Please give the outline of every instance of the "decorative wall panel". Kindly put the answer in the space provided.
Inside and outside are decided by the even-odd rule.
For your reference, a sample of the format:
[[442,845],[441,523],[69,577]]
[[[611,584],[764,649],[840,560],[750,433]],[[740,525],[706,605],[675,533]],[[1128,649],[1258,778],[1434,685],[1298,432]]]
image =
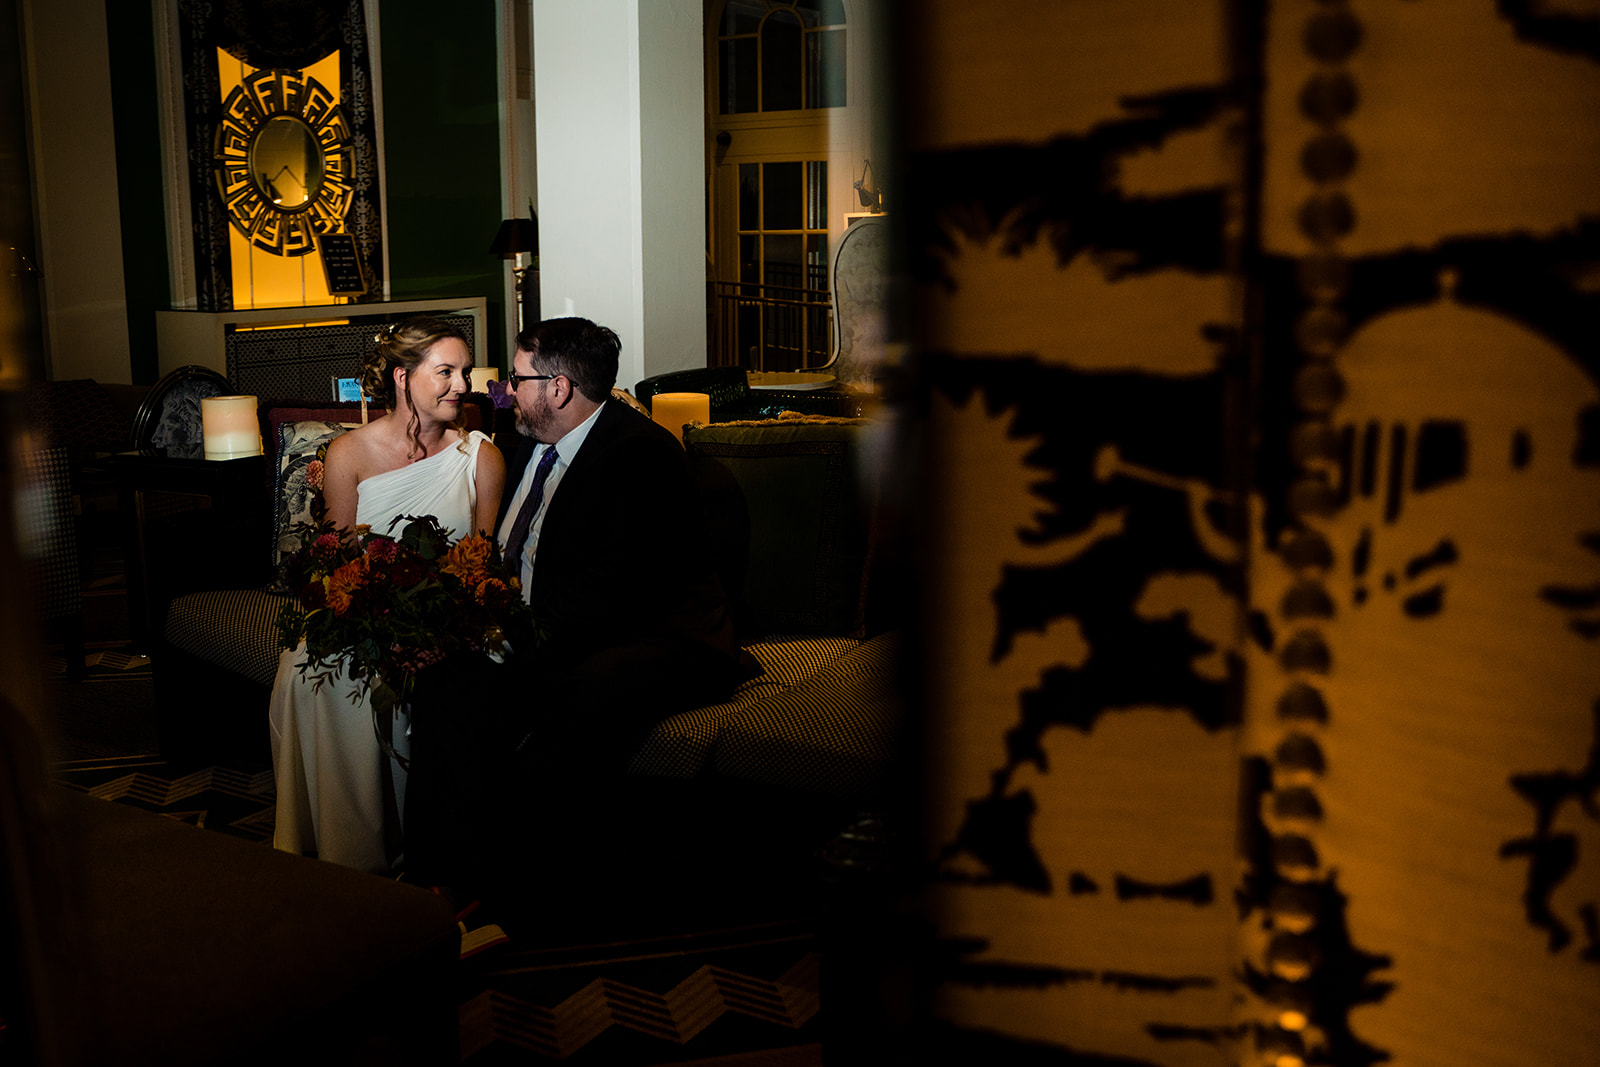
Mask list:
[[[218,48],[259,71],[300,70],[339,51],[338,127],[318,123],[315,108],[304,114],[322,136],[334,132],[335,168],[324,199],[336,199],[342,228],[353,235],[368,277],[367,293],[356,302],[381,300],[384,294],[381,225],[382,196],[378,180],[376,109],[363,0],[217,0],[178,0],[193,237],[198,311],[232,311],[234,303],[229,230],[231,223],[224,191],[240,188],[224,166],[220,190],[215,156],[227,157],[227,137],[220,141],[217,133],[237,117],[224,114],[217,60]],[[250,235],[260,246],[296,255],[310,252],[310,233],[296,230],[294,217],[270,213],[273,218]],[[291,223],[280,235],[274,228],[286,219]]]
[[1251,566],[1251,600],[1278,639],[1251,655],[1246,763],[1259,771],[1257,885],[1268,889],[1244,937],[1246,974],[1268,1020],[1299,999],[1311,1008],[1294,1033],[1271,1033],[1259,1063],[1286,1049],[1315,1062],[1427,1065],[1586,1062],[1600,1054],[1600,357],[1600,52],[1600,17],[1591,4],[1326,3],[1278,0],[1266,20],[1262,287],[1269,429],[1264,500]]
[[928,1048],[957,1061],[1140,1065],[1496,1065],[1591,1062],[1600,1048],[1600,122],[1600,15],[1592,4],[1394,0],[1040,5],[917,4],[906,99],[914,101],[902,217],[914,292],[912,394],[927,482],[922,651],[927,787]]
[[1223,5],[1185,2],[1132,5],[1016,3],[919,7],[927,79],[907,93],[930,104],[913,123],[906,225],[916,288],[915,365],[933,483],[926,523],[932,543],[924,655],[931,785],[929,910],[942,969],[932,1008],[955,1062],[1007,1062],[1035,1043],[1081,1054],[1096,1063],[1223,1064],[1232,1029],[1242,602],[1239,416],[1243,406],[1242,295],[1236,265],[1244,166]]

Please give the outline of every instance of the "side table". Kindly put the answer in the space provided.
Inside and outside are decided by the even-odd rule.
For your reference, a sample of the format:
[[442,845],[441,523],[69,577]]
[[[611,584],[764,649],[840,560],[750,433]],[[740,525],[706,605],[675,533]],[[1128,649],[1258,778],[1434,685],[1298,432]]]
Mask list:
[[[218,533],[240,527],[264,529],[260,522],[250,523],[271,505],[266,488],[266,459],[261,454],[226,460],[207,460],[198,452],[175,453],[161,448],[110,454],[95,464],[117,487],[123,530],[123,541],[131,638],[136,651],[149,654],[155,622],[152,612],[151,546],[148,535],[146,493],[161,492],[206,497],[209,502],[209,527]],[[259,548],[262,573],[266,572],[266,543],[231,550],[233,560],[243,563],[242,578],[252,581],[251,550]]]

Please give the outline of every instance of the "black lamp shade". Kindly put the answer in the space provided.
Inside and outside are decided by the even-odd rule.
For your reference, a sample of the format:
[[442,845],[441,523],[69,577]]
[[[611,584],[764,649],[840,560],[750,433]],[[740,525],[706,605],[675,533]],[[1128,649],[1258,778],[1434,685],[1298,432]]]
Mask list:
[[536,218],[511,218],[503,221],[489,249],[490,253],[506,257],[522,253],[538,254],[538,228]]

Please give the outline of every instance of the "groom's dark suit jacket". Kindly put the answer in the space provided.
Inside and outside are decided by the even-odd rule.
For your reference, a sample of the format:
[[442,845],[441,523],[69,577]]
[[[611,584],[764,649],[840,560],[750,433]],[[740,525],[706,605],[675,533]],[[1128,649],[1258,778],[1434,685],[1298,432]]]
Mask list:
[[[729,602],[710,560],[705,522],[682,447],[666,429],[617,400],[606,401],[582,446],[562,476],[542,520],[529,598],[536,620],[547,636],[535,659],[557,673],[590,665],[605,672],[628,671],[628,679],[598,679],[632,691],[656,686],[669,704],[698,699],[701,689],[708,701],[717,699],[749,673],[742,666]],[[498,530],[536,446],[525,437],[509,463]],[[651,722],[683,708],[637,709],[640,722]],[[597,678],[584,676],[583,685],[596,685]]]
[[[537,645],[512,634],[513,655],[500,667],[476,657],[457,657],[418,675],[413,704],[411,765],[405,796],[407,873],[427,884],[526,885],[548,876],[547,858],[607,838],[640,813],[624,787],[627,762],[656,722],[689,707],[719,702],[758,668],[737,646],[730,606],[710,561],[706,532],[687,457],[672,435],[647,417],[614,400],[606,403],[549,501],[541,528],[529,600],[546,639]],[[501,519],[535,449],[525,438],[509,459]]]

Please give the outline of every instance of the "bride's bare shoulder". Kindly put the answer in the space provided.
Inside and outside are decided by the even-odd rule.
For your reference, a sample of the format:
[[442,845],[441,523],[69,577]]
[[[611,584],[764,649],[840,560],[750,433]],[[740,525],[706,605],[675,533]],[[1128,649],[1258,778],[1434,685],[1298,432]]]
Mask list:
[[330,444],[328,450],[328,463],[351,463],[359,467],[366,466],[368,462],[382,452],[386,437],[382,424],[387,415],[350,430],[336,437]]

